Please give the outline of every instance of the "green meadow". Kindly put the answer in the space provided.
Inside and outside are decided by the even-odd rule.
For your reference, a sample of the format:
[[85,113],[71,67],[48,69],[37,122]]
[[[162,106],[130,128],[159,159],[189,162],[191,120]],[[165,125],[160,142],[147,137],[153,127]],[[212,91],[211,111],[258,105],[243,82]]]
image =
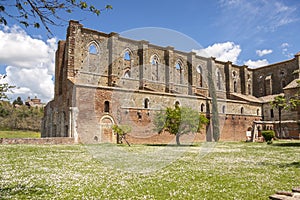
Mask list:
[[268,196],[279,190],[289,191],[294,187],[300,186],[300,141],[275,141],[271,146],[264,143],[224,142],[214,143],[200,143],[192,146],[154,145],[134,145],[130,147],[125,145],[111,145],[107,144],[95,145],[0,145],[0,199],[268,199]]

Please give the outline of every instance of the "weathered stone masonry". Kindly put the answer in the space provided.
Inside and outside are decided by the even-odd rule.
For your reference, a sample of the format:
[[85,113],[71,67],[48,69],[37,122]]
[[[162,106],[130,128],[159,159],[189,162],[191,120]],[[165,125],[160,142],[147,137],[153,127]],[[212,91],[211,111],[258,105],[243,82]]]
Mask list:
[[[189,106],[211,119],[214,113],[218,119],[220,126],[212,128],[211,122],[198,136],[186,136],[183,141],[193,140],[198,141],[211,139],[211,134],[217,128],[221,134],[221,140],[246,140],[246,131],[252,131],[253,121],[260,121],[264,116],[263,106],[264,102],[260,97],[284,91],[283,87],[292,82],[294,78],[288,77],[289,73],[299,70],[299,54],[294,59],[286,62],[288,67],[283,64],[257,69],[250,69],[246,66],[238,66],[228,62],[221,62],[214,59],[201,57],[192,52],[181,52],[172,47],[162,47],[151,44],[147,41],[137,41],[124,38],[115,33],[107,34],[85,28],[76,21],[70,21],[65,41],[59,41],[56,56],[55,79],[55,98],[46,106],[43,120],[42,137],[73,137],[75,142],[90,143],[116,142],[116,138],[111,129],[112,124],[130,124],[133,130],[128,136],[129,141],[135,143],[167,143],[172,142],[174,138],[169,133],[158,134],[153,131],[153,119],[155,112],[174,105],[178,103],[182,106]],[[263,76],[263,89],[261,89],[261,76]],[[277,75],[271,73],[276,67]],[[280,79],[282,84],[278,84],[277,79]],[[299,74],[295,73],[295,79]]]

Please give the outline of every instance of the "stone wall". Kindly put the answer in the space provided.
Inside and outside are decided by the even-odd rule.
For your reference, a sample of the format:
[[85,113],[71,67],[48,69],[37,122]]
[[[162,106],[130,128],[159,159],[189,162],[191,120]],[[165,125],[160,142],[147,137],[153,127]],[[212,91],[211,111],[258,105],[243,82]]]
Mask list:
[[[136,143],[160,143],[172,141],[173,137],[168,134],[159,135],[153,132],[153,119],[155,112],[178,104],[192,108],[209,117],[218,114],[219,123],[221,135],[221,140],[244,140],[246,131],[252,126],[252,121],[262,119],[262,102],[251,94],[258,96],[282,91],[282,86],[289,83],[293,78],[289,75],[294,73],[299,67],[299,55],[295,59],[267,67],[256,69],[249,69],[245,66],[238,66],[228,62],[221,62],[213,58],[205,58],[197,55],[193,52],[181,52],[172,47],[163,47],[151,44],[147,41],[138,41],[124,38],[114,32],[108,34],[85,28],[76,21],[70,21],[66,41],[59,42],[56,58],[55,98],[46,107],[43,122],[42,137],[73,137],[76,142],[89,143],[116,142],[116,138],[111,129],[112,124],[127,124],[132,126],[132,131],[128,136],[130,141]],[[206,140],[206,132],[210,133],[212,129],[210,124],[204,134],[195,136],[195,140]]]

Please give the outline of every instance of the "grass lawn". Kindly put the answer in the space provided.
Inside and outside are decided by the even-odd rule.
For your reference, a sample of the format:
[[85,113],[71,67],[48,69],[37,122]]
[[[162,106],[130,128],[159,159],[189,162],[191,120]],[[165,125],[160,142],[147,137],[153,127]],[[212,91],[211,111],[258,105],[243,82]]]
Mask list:
[[12,131],[8,131],[0,130],[0,138],[40,138],[41,136],[40,132],[28,131],[16,130]]
[[268,199],[268,196],[279,190],[285,190],[290,191],[293,187],[300,186],[300,141],[276,141],[272,146],[265,143],[222,143],[201,143],[191,147],[133,145],[132,147],[103,144],[99,145],[0,145],[0,199]]

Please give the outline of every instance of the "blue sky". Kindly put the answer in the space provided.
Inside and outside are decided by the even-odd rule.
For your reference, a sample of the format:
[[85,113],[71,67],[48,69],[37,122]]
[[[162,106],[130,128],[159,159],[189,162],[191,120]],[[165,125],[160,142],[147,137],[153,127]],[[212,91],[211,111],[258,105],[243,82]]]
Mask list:
[[[128,36],[134,30],[151,30],[144,27],[158,27],[162,30],[173,31],[188,38],[199,45],[190,47],[199,54],[206,56],[213,56],[225,61],[229,60],[239,65],[247,64],[251,67],[257,67],[293,58],[294,54],[300,51],[300,37],[298,37],[300,30],[300,1],[296,0],[220,0],[203,1],[199,0],[173,1],[169,0],[160,1],[156,0],[147,1],[129,0],[125,1],[119,0],[103,1],[87,1],[100,8],[108,4],[112,4],[113,10],[105,11],[98,17],[89,13],[77,11],[70,15],[64,14],[63,18],[67,20],[71,19],[80,20],[85,27],[105,32],[118,32]],[[64,26],[51,28],[55,38],[47,37],[47,31],[43,29],[27,28],[14,26],[15,21],[9,20],[9,27],[0,26],[0,73],[8,75],[7,81],[18,86],[18,88],[12,98],[16,96],[40,96],[45,102],[53,97],[53,84],[52,80],[54,63],[53,55],[58,40],[65,39],[67,21]],[[148,34],[141,34],[135,39],[145,39],[155,43],[159,43]],[[166,33],[163,41],[172,43],[172,39]],[[175,48],[180,49],[180,44],[175,43]],[[14,38],[18,38],[18,44]],[[41,49],[37,53],[36,49]]]

